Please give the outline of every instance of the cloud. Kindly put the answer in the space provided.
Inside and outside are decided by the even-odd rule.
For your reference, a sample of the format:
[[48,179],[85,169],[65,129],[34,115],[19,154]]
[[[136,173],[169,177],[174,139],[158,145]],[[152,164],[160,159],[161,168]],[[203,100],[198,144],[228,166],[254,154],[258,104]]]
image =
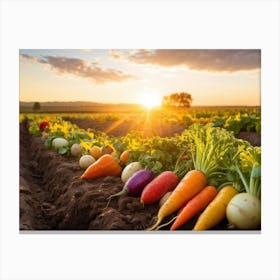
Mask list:
[[147,49],[112,49],[110,50],[109,51],[109,55],[112,59],[119,60],[127,60],[127,58],[130,58],[134,56],[141,55],[145,55],[151,52]]
[[121,60],[125,59],[123,52],[120,50],[112,49],[110,50],[109,51],[109,56],[113,59],[117,60]]
[[83,78],[87,78],[93,81],[97,84],[102,84],[110,82],[119,82],[134,78],[134,76],[129,74],[124,73],[121,71],[113,69],[105,69],[101,68],[99,64],[95,62],[91,63],[91,64],[84,60],[77,58],[72,58],[60,56],[44,56],[41,58],[24,54],[21,54],[20,57],[22,59],[26,59],[34,61],[48,66],[59,74],[72,74]]
[[261,60],[260,50],[189,50],[173,49],[175,50],[167,49],[153,50],[155,51],[147,50],[140,50],[130,55],[128,60],[141,64],[150,64],[167,67],[183,66],[193,70],[216,72],[231,72],[253,70],[260,68]]
[[20,54],[20,59],[25,59],[33,61],[38,62],[38,58],[34,56],[32,56],[25,54]]

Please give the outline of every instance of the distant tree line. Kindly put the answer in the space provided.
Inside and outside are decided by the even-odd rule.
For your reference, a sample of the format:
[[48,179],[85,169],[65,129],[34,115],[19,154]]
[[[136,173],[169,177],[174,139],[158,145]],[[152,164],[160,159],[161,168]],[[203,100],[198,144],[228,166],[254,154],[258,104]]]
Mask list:
[[38,102],[36,102],[34,103],[32,108],[34,112],[39,111],[41,108],[41,104]]
[[162,101],[162,105],[163,107],[180,108],[186,108],[190,107],[192,100],[191,94],[184,92],[180,92],[182,93],[174,93],[163,97]]

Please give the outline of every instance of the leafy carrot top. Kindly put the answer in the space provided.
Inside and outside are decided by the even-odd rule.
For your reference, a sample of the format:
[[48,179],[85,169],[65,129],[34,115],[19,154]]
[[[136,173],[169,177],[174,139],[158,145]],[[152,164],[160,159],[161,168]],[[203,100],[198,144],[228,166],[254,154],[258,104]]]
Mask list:
[[221,128],[215,127],[211,124],[208,124],[204,126],[197,124],[192,126],[185,132],[185,136],[190,140],[191,152],[194,166],[196,170],[202,171],[205,175],[208,181],[216,177],[221,174],[221,163],[226,152],[231,146],[235,139],[233,133],[227,131]]

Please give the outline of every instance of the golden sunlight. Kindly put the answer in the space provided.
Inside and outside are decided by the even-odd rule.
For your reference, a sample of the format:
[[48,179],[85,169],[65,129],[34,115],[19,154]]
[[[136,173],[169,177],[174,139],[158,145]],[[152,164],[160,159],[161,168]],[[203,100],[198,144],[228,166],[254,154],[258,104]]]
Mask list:
[[161,104],[161,98],[157,93],[153,92],[146,92],[142,94],[139,100],[139,104],[140,103],[145,107],[148,109],[153,109],[151,108],[159,107]]

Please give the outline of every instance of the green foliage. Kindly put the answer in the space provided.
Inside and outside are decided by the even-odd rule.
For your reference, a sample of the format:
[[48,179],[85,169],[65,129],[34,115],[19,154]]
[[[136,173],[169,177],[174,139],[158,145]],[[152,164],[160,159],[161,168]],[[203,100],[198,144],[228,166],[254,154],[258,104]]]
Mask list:
[[75,143],[80,143],[83,148],[83,153],[87,154],[89,149],[93,146],[104,146],[108,145],[113,146],[119,156],[124,150],[130,150],[129,158],[127,164],[134,161],[140,161],[144,168],[151,169],[156,175],[166,170],[175,171],[180,179],[190,170],[194,168],[200,169],[207,174],[209,184],[221,187],[226,184],[232,184],[240,191],[250,191],[260,196],[260,149],[252,147],[248,142],[234,138],[241,130],[261,132],[260,110],[255,109],[237,110],[191,110],[187,112],[168,110],[150,112],[150,118],[159,120],[163,123],[171,123],[175,125],[183,125],[186,129],[182,134],[171,137],[160,137],[156,135],[151,137],[146,137],[139,131],[130,131],[127,135],[120,137],[111,137],[102,132],[81,129],[69,121],[73,118],[87,118],[91,116],[95,121],[120,120],[132,121],[145,124],[145,114],[136,113],[126,114],[104,114],[80,115],[62,114],[52,115],[30,114],[26,116],[20,116],[20,121],[26,117],[29,121],[29,132],[39,138],[42,134],[38,125],[46,119],[50,124],[48,138],[44,140],[44,144],[47,149],[52,149],[52,140],[57,137],[63,137],[68,141],[69,145],[58,150],[59,155],[70,156],[70,147]]

